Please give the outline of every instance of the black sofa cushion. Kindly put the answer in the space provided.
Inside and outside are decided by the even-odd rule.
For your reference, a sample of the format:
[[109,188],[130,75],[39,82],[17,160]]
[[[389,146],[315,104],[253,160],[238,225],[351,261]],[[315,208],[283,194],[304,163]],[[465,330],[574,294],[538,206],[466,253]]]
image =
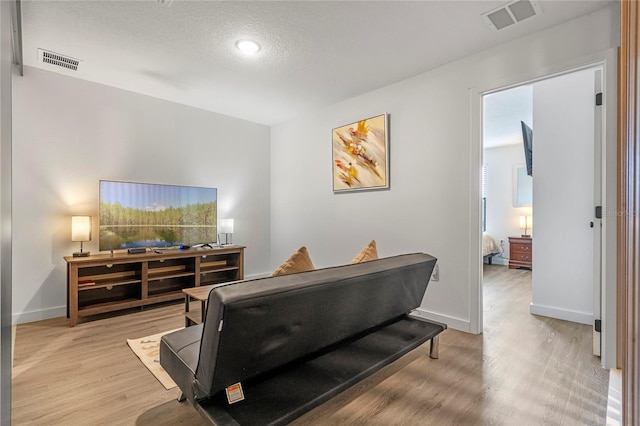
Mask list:
[[199,324],[171,333],[164,335],[161,340],[160,353],[161,365],[170,375],[187,398],[194,401],[193,388],[193,383],[200,353],[200,343],[203,325]]
[[326,349],[316,357],[299,360],[255,378],[250,379],[242,384],[245,397],[243,401],[229,405],[224,392],[220,392],[208,399],[194,404],[198,412],[212,424],[219,426],[267,426],[286,425],[298,417],[316,407],[436,336],[445,329],[446,325],[405,316],[398,320],[375,328],[361,336]]
[[[420,305],[436,259],[426,254],[416,253],[290,275],[246,281],[213,289],[209,297],[199,350],[198,361],[194,377],[192,360],[179,368],[180,352],[170,348],[162,348],[176,342],[171,334],[163,337],[161,347],[161,364],[178,384],[186,397],[193,401],[207,398],[231,385],[259,375],[316,352],[406,314]],[[172,334],[187,332],[188,328]]]

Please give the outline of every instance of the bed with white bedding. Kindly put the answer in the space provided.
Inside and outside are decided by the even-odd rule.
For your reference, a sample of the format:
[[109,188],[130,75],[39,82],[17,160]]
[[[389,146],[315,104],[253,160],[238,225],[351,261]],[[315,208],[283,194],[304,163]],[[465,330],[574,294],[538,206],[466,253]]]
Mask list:
[[488,264],[492,264],[492,257],[495,255],[500,253],[500,248],[496,242],[493,236],[483,231],[482,246],[482,253],[483,259],[487,261]]

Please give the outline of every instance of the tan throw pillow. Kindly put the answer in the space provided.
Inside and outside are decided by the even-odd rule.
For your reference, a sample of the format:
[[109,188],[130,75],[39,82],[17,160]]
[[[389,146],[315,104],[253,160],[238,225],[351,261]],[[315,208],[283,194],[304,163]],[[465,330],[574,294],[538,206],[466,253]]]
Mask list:
[[290,256],[277,270],[272,273],[272,277],[314,270],[315,268],[311,260],[306,247],[303,246],[297,251]]
[[369,244],[365,246],[351,262],[351,264],[365,262],[378,259],[378,255],[375,240],[372,240]]

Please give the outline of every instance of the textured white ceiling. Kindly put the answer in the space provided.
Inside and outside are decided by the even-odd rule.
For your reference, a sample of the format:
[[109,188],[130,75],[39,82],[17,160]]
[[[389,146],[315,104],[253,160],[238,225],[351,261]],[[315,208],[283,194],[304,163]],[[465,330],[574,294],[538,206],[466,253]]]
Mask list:
[[[187,1],[175,0],[168,6],[157,1],[23,1],[23,51],[25,64],[164,99],[265,124],[273,124],[289,120],[301,114],[401,80],[473,53],[597,10],[616,2],[595,0],[578,1],[538,0],[544,13],[498,32],[491,31],[481,18],[481,14],[505,3],[501,1]],[[62,71],[37,62],[38,47],[82,60],[78,72]],[[250,37],[261,44],[262,50],[254,57],[243,56],[234,47],[236,40]]]

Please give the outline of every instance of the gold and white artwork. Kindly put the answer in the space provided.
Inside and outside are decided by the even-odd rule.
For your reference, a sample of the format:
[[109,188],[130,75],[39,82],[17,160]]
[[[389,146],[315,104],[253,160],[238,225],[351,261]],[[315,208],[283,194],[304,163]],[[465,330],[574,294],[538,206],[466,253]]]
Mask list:
[[336,128],[332,130],[333,172],[333,188],[334,192],[361,190],[384,189],[389,187],[388,174],[388,155],[387,114],[382,114],[377,116],[365,119]]

